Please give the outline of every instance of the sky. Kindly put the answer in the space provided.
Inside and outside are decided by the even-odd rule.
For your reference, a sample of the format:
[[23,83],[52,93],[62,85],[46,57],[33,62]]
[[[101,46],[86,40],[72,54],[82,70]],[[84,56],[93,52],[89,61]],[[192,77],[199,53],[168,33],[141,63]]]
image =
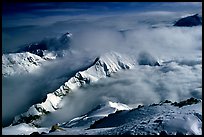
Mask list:
[[[80,98],[85,95],[84,89],[79,89],[75,100],[70,107],[74,110],[75,106],[79,100],[90,105],[85,107],[83,105],[79,108],[84,108],[85,110],[71,113],[69,118],[76,116],[76,114],[83,114],[91,107],[93,102],[97,102],[97,96],[103,94],[108,98],[114,96],[120,101],[131,96],[139,99],[134,101],[134,99],[125,101],[123,103],[151,103],[165,98],[176,99],[185,98],[192,94],[197,97],[200,97],[202,85],[201,84],[202,76],[201,78],[202,68],[201,60],[202,54],[202,26],[190,27],[191,28],[173,27],[174,22],[184,16],[197,13],[202,13],[202,8],[201,3],[191,2],[119,2],[108,2],[104,3],[94,2],[89,3],[69,2],[59,2],[53,3],[49,2],[47,3],[3,3],[2,22],[2,47],[3,53],[15,52],[18,49],[26,44],[40,41],[46,38],[54,37],[58,37],[68,31],[73,34],[70,47],[72,54],[67,53],[65,57],[42,66],[42,71],[38,71],[38,75],[27,74],[27,75],[9,77],[3,79],[3,121],[8,125],[12,120],[14,116],[26,111],[33,103],[41,102],[47,93],[53,92],[75,72],[89,65],[98,56],[109,51],[113,50],[117,52],[127,53],[136,57],[143,51],[160,60],[170,61],[168,65],[161,68],[161,70],[156,69],[144,68],[140,66],[134,71],[121,73],[115,76],[117,78],[106,81],[102,81],[98,84],[100,93],[95,92],[95,86],[89,88],[85,90],[90,93],[84,101]],[[61,114],[63,115],[69,112],[66,108]],[[129,88],[139,90],[137,91],[128,91]],[[124,81],[130,85],[120,85]],[[124,94],[123,89],[127,91],[129,94]],[[146,95],[138,91],[146,91]],[[153,96],[152,100],[148,100],[149,96]],[[20,101],[19,98],[26,98]],[[115,90],[120,91],[115,94]],[[159,94],[164,90],[163,94]],[[69,103],[69,100],[64,102]],[[119,83],[110,85],[112,83]]]
[[118,20],[122,15],[127,17],[127,14],[143,13],[148,12],[160,12],[171,13],[176,12],[197,13],[201,13],[202,6],[201,2],[26,2],[3,2],[2,7],[2,35],[3,39],[2,41],[3,49],[3,53],[12,52],[16,51],[18,47],[24,44],[32,42],[36,40],[40,40],[46,37],[55,36],[61,31],[66,29],[64,26],[66,25],[67,29],[79,27],[76,24],[84,24],[84,26],[87,24],[97,24],[95,23],[91,23],[98,19],[107,17],[106,19],[107,21],[113,19],[113,16],[118,16]]
[[[3,14],[6,15],[11,14],[25,13],[39,14],[40,12],[41,16],[44,16],[49,15],[52,13],[57,14],[61,14],[63,13],[69,15],[73,15],[85,13],[89,13],[96,14],[104,12],[133,11],[138,11],[143,12],[147,10],[167,10],[171,11],[180,10],[186,11],[184,10],[191,10],[197,8],[201,8],[201,3],[197,2],[46,2],[48,3],[40,2],[31,2],[27,3],[23,2],[24,3],[3,3]],[[177,8],[180,7],[180,9]],[[49,12],[52,11],[51,13]]]
[[[54,37],[60,33],[66,33],[62,30],[73,30],[73,28],[80,28],[82,25],[78,24],[83,24],[83,26],[92,26],[101,25],[105,19],[110,26],[114,20],[118,22],[124,22],[120,16],[129,16],[130,14],[134,15],[139,13],[144,14],[150,12],[154,14],[153,12],[157,13],[170,14],[175,12],[192,13],[201,13],[202,7],[201,2],[45,2],[21,2],[11,3],[3,2],[2,7],[2,45],[3,53],[14,52],[22,45],[41,40],[46,37]],[[130,18],[134,18],[133,16],[127,19],[130,23]],[[135,20],[132,19],[133,24]],[[117,19],[113,18],[117,16]],[[108,26],[108,24],[105,25]]]

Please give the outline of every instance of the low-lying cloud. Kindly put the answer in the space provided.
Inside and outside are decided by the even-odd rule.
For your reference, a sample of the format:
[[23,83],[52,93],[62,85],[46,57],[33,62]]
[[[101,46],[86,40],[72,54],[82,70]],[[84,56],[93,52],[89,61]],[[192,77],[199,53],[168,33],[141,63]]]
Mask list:
[[91,60],[91,55],[89,59],[87,56],[83,56],[79,54],[77,53],[70,54],[72,53],[68,54],[63,58],[60,58],[55,60],[48,63],[43,64],[40,69],[36,72],[31,74],[17,75],[7,77],[3,77],[2,82],[3,80],[2,87],[2,108],[3,126],[10,124],[13,120],[14,116],[15,116],[27,111],[31,105],[38,103],[39,103],[45,100],[47,94],[54,91],[59,88],[60,84],[61,85],[76,73],[77,71],[85,69],[92,64],[94,60]]
[[[187,66],[189,65],[180,65],[175,62],[169,62],[169,63],[159,66],[138,65],[135,69],[118,72],[111,77],[103,79],[96,83],[73,91],[70,95],[66,96],[62,103],[63,107],[59,110],[49,115],[42,121],[41,125],[46,126],[58,123],[68,121],[75,117],[82,115],[86,113],[98,105],[110,101],[124,103],[131,106],[136,106],[140,104],[148,105],[154,103],[158,103],[167,99],[173,101],[179,101],[184,100],[190,97],[202,98],[202,88],[201,90],[202,76],[196,75],[202,73],[201,64],[197,65]],[[165,72],[161,70],[165,67],[171,69],[171,71]]]
[[[113,77],[101,80],[96,84],[83,88],[77,90],[67,98],[64,103],[66,107],[50,115],[45,121],[52,123],[62,122],[83,114],[87,112],[98,104],[105,102],[107,100],[117,101],[131,105],[138,104],[146,104],[158,102],[164,99],[168,99],[177,101],[192,96],[197,97],[201,97],[201,91],[202,87],[201,83],[202,65],[199,59],[202,57],[202,26],[192,27],[177,27],[169,26],[169,24],[173,25],[173,19],[178,18],[176,13],[163,15],[164,18],[160,19],[157,12],[156,17],[149,13],[145,15],[131,16],[94,16],[79,16],[70,18],[45,26],[31,26],[27,28],[15,28],[8,30],[3,30],[3,50],[6,52],[16,49],[20,45],[28,42],[41,40],[47,36],[58,36],[68,31],[74,34],[73,35],[69,50],[64,50],[65,56],[42,66],[40,71],[33,75],[30,74],[26,75],[3,78],[3,106],[3,125],[8,125],[12,120],[14,116],[26,111],[32,104],[41,102],[45,98],[47,93],[55,91],[59,87],[79,70],[83,70],[93,63],[94,59],[106,52],[113,51],[121,53],[125,53],[138,59],[140,53],[144,51],[151,55],[155,60],[172,61],[165,66],[160,66],[153,67],[142,65],[134,70],[114,74]],[[42,121],[42,125],[47,125],[48,123]],[[153,19],[153,22],[148,22]],[[163,25],[167,23],[168,26]]]

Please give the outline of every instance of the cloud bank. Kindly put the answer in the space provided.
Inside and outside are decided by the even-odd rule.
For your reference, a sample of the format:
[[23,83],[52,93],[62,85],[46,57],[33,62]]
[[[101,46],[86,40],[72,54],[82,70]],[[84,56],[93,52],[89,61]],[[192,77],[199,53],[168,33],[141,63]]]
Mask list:
[[147,105],[154,103],[158,103],[167,99],[173,101],[171,102],[184,100],[190,97],[202,98],[202,76],[197,74],[199,74],[202,72],[201,63],[201,59],[198,64],[184,65],[178,64],[176,61],[170,62],[162,66],[158,66],[138,65],[135,69],[131,70],[124,71],[118,72],[111,77],[100,80],[98,83],[86,86],[75,91],[65,98],[61,105],[63,105],[63,108],[49,115],[41,121],[41,126],[46,126],[55,124],[59,122],[63,122],[68,121],[77,116],[83,115],[100,104],[102,104],[108,101],[112,101],[117,102],[124,103],[130,106],[134,106],[135,107],[140,104]]
[[[3,125],[9,125],[15,115],[25,112],[31,105],[42,101],[46,96],[46,94],[55,90],[78,71],[86,68],[99,56],[106,52],[113,51],[127,54],[137,59],[139,58],[140,53],[145,52],[152,56],[155,60],[164,61],[164,66],[151,67],[142,65],[133,70],[119,73],[110,78],[99,81],[99,83],[80,89],[67,97],[63,103],[67,107],[52,114],[42,121],[42,125],[47,125],[51,123],[63,122],[77,116],[82,115],[98,104],[105,102],[107,100],[117,101],[131,105],[155,103],[164,99],[168,99],[176,101],[187,98],[190,96],[201,98],[201,93],[202,87],[201,82],[202,66],[201,62],[202,56],[202,26],[188,28],[184,27],[171,27],[176,19],[190,12],[168,11],[148,11],[150,12],[138,13],[133,12],[121,14],[112,13],[108,15],[91,15],[87,14],[71,16],[62,15],[41,17],[33,15],[33,16],[21,14],[13,18],[9,18],[3,22],[2,35],[3,53],[11,52],[21,47],[25,44],[38,41],[48,37],[56,37],[68,31],[74,34],[71,42],[69,50],[63,50],[65,56],[42,66],[41,70],[34,75],[29,74],[20,76],[15,76],[8,78],[3,78],[2,91]],[[17,22],[12,22],[21,16]]]

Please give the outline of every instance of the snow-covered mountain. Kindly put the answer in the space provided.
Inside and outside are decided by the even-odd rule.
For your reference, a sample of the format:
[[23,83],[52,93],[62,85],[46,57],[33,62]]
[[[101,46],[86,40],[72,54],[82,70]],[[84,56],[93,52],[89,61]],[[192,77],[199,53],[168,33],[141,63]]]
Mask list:
[[189,99],[185,100],[178,103],[176,102],[172,103],[172,102],[167,100],[158,104],[152,104],[148,106],[143,106],[139,108],[129,111],[125,111],[111,115],[105,118],[95,122],[90,128],[104,128],[115,127],[104,134],[118,135],[119,134],[138,135],[157,134],[155,135],[161,134],[174,135],[178,134],[191,135],[202,135],[202,101],[194,98]]
[[[115,52],[109,52],[98,57],[88,69],[78,72],[54,92],[47,94],[47,98],[44,102],[31,106],[28,111],[16,117],[12,125],[3,129],[3,134],[30,134],[34,132],[46,134],[106,134],[110,135],[125,134],[186,134],[201,134],[201,127],[202,119],[201,106],[200,100],[192,99],[187,100],[186,103],[173,103],[169,101],[163,102],[159,104],[151,104],[153,105],[132,109],[124,104],[112,102],[110,101],[103,105],[99,105],[94,109],[83,115],[61,124],[55,125],[63,130],[53,130],[53,127],[46,127],[39,128],[35,127],[37,123],[42,117],[63,107],[59,105],[65,96],[79,88],[85,86],[96,83],[99,80],[107,77],[111,77],[115,72],[134,68],[138,65],[161,66],[154,58],[147,54],[139,54],[139,61],[129,56]],[[46,61],[39,56],[26,52],[27,57],[28,55],[36,57],[38,61]],[[26,58],[32,65],[35,60]],[[24,54],[17,53],[13,55],[23,56]],[[186,126],[181,127],[181,123],[185,123]]]
[[53,135],[202,135],[202,101],[194,98],[191,98],[180,102],[176,102],[172,103],[173,102],[167,100],[163,102],[157,104],[153,104],[146,106],[140,106],[136,108],[129,110],[118,111],[103,118],[97,121],[91,125],[89,129],[83,128],[70,128],[62,127],[63,130],[57,130],[48,134]]
[[34,72],[38,69],[39,69],[41,65],[45,62],[46,62],[46,60],[37,55],[27,52],[23,52],[21,53],[15,53],[3,54],[2,57],[2,74],[4,77],[17,74],[19,75],[20,74],[30,73]]
[[[14,4],[16,6],[33,8],[32,13],[28,10],[25,17],[23,12],[19,11],[20,14],[10,14],[9,9],[7,7],[5,13],[9,13],[2,16],[3,21],[2,32],[3,45],[2,62],[2,134],[5,135],[202,135],[202,53],[202,8],[201,3],[175,3],[170,6],[166,5],[162,8],[161,3],[136,5],[128,4],[123,6],[132,9],[139,6],[144,7],[144,11],[118,9],[122,5],[119,3],[115,4],[111,4],[111,8],[119,10],[113,14],[100,9],[100,15],[95,14],[91,14],[85,10],[83,4],[77,4],[78,10],[73,10],[61,9],[57,3],[50,11],[49,4],[45,4],[43,9],[39,10],[38,2],[33,4]],[[43,16],[32,16],[36,13],[43,13]],[[62,7],[70,6],[66,4]],[[185,12],[182,7],[186,8]]]
[[40,117],[45,115],[51,112],[53,112],[62,107],[63,106],[59,106],[60,103],[63,99],[68,93],[73,92],[77,89],[88,84],[95,83],[99,80],[103,78],[109,77],[114,73],[121,70],[130,69],[134,67],[137,63],[136,62],[133,58],[114,52],[109,52],[96,59],[92,66],[87,69],[86,70],[77,72],[77,73],[55,91],[48,94],[46,99],[44,102],[37,104],[31,106],[28,111],[18,116],[16,116],[13,122],[14,125],[17,124],[24,122],[27,123],[33,122],[36,120],[40,119]]
[[68,122],[66,122],[62,124],[60,124],[60,127],[66,128],[81,127],[85,128],[89,128],[91,124],[95,123],[93,122],[107,116],[110,114],[115,113],[117,111],[128,110],[132,109],[132,108],[124,104],[115,102],[108,101],[107,103],[98,105],[98,106],[93,109],[84,115],[77,117],[73,119]]
[[2,129],[2,135],[22,135],[37,134],[60,135],[202,135],[202,100],[191,98],[180,102],[172,102],[167,100],[163,102],[156,104],[152,104],[145,106],[140,105],[137,107],[132,109],[124,104],[113,102],[109,102],[105,104],[97,106],[97,107],[86,114],[75,118],[68,122],[63,123],[54,125],[50,127],[36,127],[30,123],[29,124],[23,123],[17,125],[6,127]]
[[[99,105],[94,109],[85,114],[66,122],[48,127],[37,128],[39,120],[45,116],[63,107],[61,104],[65,96],[69,96],[69,93],[77,91],[81,87],[88,86],[95,83],[100,80],[111,76],[115,73],[123,70],[132,69],[139,65],[147,65],[151,67],[164,67],[160,64],[166,65],[157,61],[157,60],[147,53],[142,52],[137,60],[135,58],[115,52],[110,52],[104,54],[97,58],[89,68],[78,72],[66,82],[58,89],[48,94],[46,99],[44,102],[32,105],[26,113],[16,116],[13,122],[9,127],[3,128],[3,134],[11,134],[15,132],[15,134],[30,134],[34,132],[46,134],[100,134],[104,135],[131,134],[180,134],[201,134],[201,125],[202,121],[201,104],[200,100],[194,99],[190,99],[185,102],[175,103],[168,101],[163,102],[159,104],[153,104],[145,107],[141,106],[133,109],[125,104],[112,102],[110,101],[105,104]],[[185,123],[186,126],[181,127],[181,123]],[[55,128],[59,128],[59,130],[54,130]],[[31,53],[26,53],[32,55]]]
[[60,54],[63,54],[62,50],[68,47],[72,34],[68,32],[57,38],[52,38],[43,40],[39,42],[34,43],[27,45],[24,47],[20,49],[15,53],[11,53],[5,54],[2,55],[2,74],[4,77],[7,76],[17,74],[24,74],[34,72],[35,69],[40,67],[42,63],[46,61],[55,59],[59,56],[63,56]]
[[69,48],[72,35],[71,33],[67,32],[59,37],[49,38],[44,39],[38,42],[36,42],[29,44],[26,45],[22,48],[17,51],[18,52],[29,52],[37,55],[45,59],[54,59],[58,56],[62,56],[61,53],[62,55],[61,51],[65,49]]

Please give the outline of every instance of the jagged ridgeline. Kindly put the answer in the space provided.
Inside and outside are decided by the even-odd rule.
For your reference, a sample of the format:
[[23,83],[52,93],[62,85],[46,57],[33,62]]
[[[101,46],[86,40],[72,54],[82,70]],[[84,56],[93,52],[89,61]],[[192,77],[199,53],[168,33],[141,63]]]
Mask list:
[[[60,87],[60,88],[55,91],[48,94],[46,99],[44,102],[31,106],[28,111],[18,116],[16,116],[14,122],[13,120],[13,125],[23,122],[27,123],[31,122],[35,122],[35,120],[40,119],[41,116],[44,116],[49,113],[55,111],[60,108],[58,104],[61,102],[64,97],[65,96],[69,94],[67,93],[73,92],[78,88],[79,88],[90,83],[94,83],[103,78],[111,76],[114,73],[121,70],[130,69],[134,67],[137,63],[133,58],[114,52],[109,52],[97,58],[94,62],[92,66],[91,66],[87,69],[83,71],[77,72],[74,77],[71,78],[61,86]],[[33,116],[36,119],[32,119]]]
[[41,57],[45,56],[45,51],[54,51],[56,52],[60,50],[64,50],[69,48],[70,47],[70,43],[72,35],[70,32],[68,32],[59,37],[50,38],[46,38],[38,42],[34,42],[29,44],[27,44],[18,50],[17,52],[28,52],[32,53]]

